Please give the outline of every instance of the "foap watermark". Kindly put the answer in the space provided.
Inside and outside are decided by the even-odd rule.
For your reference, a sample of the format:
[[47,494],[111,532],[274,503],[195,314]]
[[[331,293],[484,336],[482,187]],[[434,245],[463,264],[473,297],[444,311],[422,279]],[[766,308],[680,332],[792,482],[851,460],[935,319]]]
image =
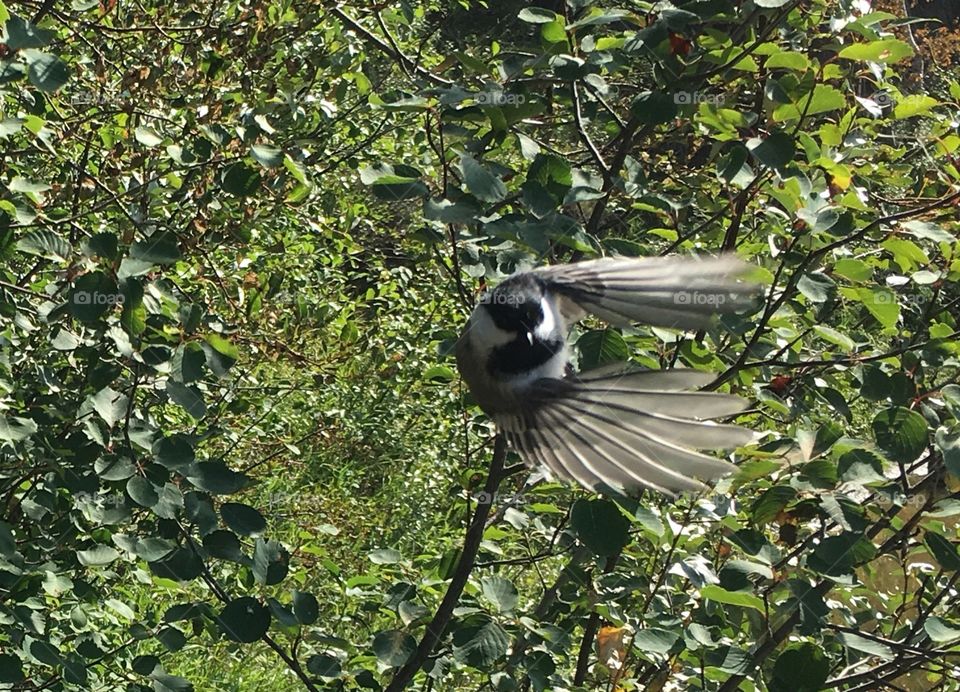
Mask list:
[[678,91],[673,94],[673,100],[676,105],[695,105],[703,103],[718,105],[723,103],[726,100],[722,94],[714,94],[696,91],[692,92],[682,91]]
[[479,105],[505,106],[503,105],[513,106],[525,103],[526,99],[524,95],[496,91],[494,92],[479,92],[472,95],[473,100]]
[[89,91],[83,91],[70,95],[68,100],[71,105],[78,106],[105,106],[111,104],[117,105],[122,101],[113,95]]
[[924,307],[929,304],[930,298],[921,293],[905,292],[896,292],[892,290],[877,290],[862,300],[862,302],[877,305],[898,305],[906,307]]
[[501,504],[518,505],[532,503],[536,499],[522,493],[492,493],[485,491],[481,491],[476,493],[472,493],[470,496],[473,501],[479,504],[487,505],[492,504]]
[[701,305],[720,306],[726,303],[728,298],[727,295],[714,292],[690,290],[692,291],[679,291],[674,296],[674,302],[678,305]]
[[106,305],[110,306],[117,305],[123,305],[125,299],[122,293],[108,293],[96,291],[75,291],[72,298],[74,303],[78,305]]
[[509,305],[513,306],[526,304],[527,300],[526,296],[521,294],[503,291],[491,291],[482,295],[479,300],[479,304],[494,305]]
[[82,491],[73,493],[73,497],[78,503],[89,504],[101,507],[117,507],[126,505],[126,497],[120,494],[112,493],[107,493],[101,494]]

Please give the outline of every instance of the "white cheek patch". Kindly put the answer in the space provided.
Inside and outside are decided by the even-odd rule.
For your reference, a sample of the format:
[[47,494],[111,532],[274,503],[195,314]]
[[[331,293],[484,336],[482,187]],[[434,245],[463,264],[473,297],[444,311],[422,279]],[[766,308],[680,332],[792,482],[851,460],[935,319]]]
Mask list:
[[553,303],[548,301],[546,297],[542,297],[540,303],[543,314],[543,318],[539,325],[535,328],[534,333],[537,338],[542,341],[548,341],[558,337],[562,339],[564,335],[557,333],[558,324]]

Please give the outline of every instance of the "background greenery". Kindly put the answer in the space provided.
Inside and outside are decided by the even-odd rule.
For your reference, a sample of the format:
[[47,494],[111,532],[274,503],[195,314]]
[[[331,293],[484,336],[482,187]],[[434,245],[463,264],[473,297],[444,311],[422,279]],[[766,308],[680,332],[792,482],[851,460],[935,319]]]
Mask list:
[[[956,34],[902,17],[902,3],[808,0],[625,2],[326,4],[307,2],[13,2],[0,3],[0,459],[0,688],[145,690],[380,689],[499,690],[647,689],[774,690],[958,689],[960,459],[958,101]],[[448,349],[480,289],[519,268],[604,254],[647,255],[733,251],[756,266],[765,304],[698,334],[586,324],[576,333],[581,368],[628,358],[649,368],[683,365],[716,373],[715,386],[755,402],[739,421],[765,434],[757,446],[737,451],[740,472],[699,496],[614,501],[530,477],[513,456],[490,472],[492,429],[460,386]]]

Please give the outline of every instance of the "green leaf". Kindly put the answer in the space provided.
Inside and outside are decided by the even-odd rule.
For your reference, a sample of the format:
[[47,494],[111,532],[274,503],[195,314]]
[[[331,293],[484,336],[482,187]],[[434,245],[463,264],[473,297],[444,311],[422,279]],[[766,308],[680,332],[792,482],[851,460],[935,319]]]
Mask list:
[[199,557],[192,548],[178,547],[162,559],[147,563],[153,573],[162,578],[183,582],[191,581],[199,576],[203,570],[203,563]]
[[833,272],[852,281],[861,282],[868,281],[872,278],[873,270],[867,263],[862,260],[847,258],[842,258],[834,264]]
[[795,153],[795,146],[794,139],[783,131],[776,131],[764,140],[754,139],[748,142],[748,147],[753,155],[763,164],[769,168],[780,170],[784,168],[793,161]]
[[269,585],[280,583],[287,576],[289,561],[289,552],[277,541],[257,538],[254,550],[252,572],[257,583]]
[[930,530],[926,530],[924,542],[932,555],[944,570],[950,572],[960,570],[960,553],[957,546],[943,536]]
[[614,502],[605,499],[581,500],[575,502],[571,511],[571,525],[580,541],[597,555],[608,557],[616,554],[629,542],[629,521]]
[[36,433],[38,429],[37,423],[28,418],[16,417],[9,418],[4,416],[0,416],[0,441],[17,442],[24,440]]
[[48,44],[56,36],[56,32],[49,29],[43,29],[38,27],[30,21],[14,15],[10,15],[5,24],[6,44],[11,51],[17,51],[27,48],[40,48]]
[[917,412],[900,407],[892,407],[879,412],[872,421],[873,432],[879,446],[892,460],[905,463],[912,462],[924,452],[928,443],[928,426],[925,418]]
[[631,113],[642,123],[648,125],[656,125],[669,122],[676,118],[678,113],[677,104],[673,96],[660,92],[645,91],[639,94],[630,107]]
[[249,477],[242,473],[232,470],[221,461],[199,462],[183,472],[186,477],[195,487],[214,495],[226,495],[238,492],[247,486],[250,481]]
[[128,396],[116,391],[109,387],[105,387],[95,394],[88,397],[86,401],[104,421],[111,428],[120,420],[125,417],[129,400]]
[[751,593],[743,592],[729,591],[719,586],[711,584],[700,588],[701,597],[717,602],[742,607],[751,608],[764,613],[764,604],[762,599]]
[[883,459],[876,453],[862,448],[858,448],[847,452],[839,457],[837,473],[841,481],[862,484],[876,482],[884,480],[883,471]]
[[[342,669],[341,662],[334,656],[327,654],[316,654],[307,659],[306,667],[309,672],[321,678],[331,679],[340,677]],[[355,680],[359,683],[364,671],[362,671],[355,676]],[[362,683],[361,687],[368,688],[373,687]]]
[[412,636],[400,630],[386,630],[375,634],[373,641],[373,650],[379,662],[389,667],[400,667],[406,662],[416,649],[416,642]]
[[8,684],[21,682],[26,678],[22,667],[22,662],[15,654],[0,653],[0,683]]
[[143,262],[153,264],[167,265],[172,264],[181,258],[177,236],[173,233],[165,231],[159,231],[143,240],[133,243],[130,247],[130,257]]
[[236,562],[242,564],[247,564],[248,560],[242,551],[242,547],[238,537],[232,531],[220,529],[206,534],[203,538],[203,546],[209,555],[215,558]]
[[505,656],[509,645],[509,636],[497,622],[485,616],[474,616],[453,631],[453,655],[455,660],[481,670],[487,669]]
[[765,62],[765,67],[769,70],[778,68],[799,71],[806,71],[809,66],[809,59],[802,53],[791,51],[782,51],[769,56]]
[[256,169],[241,162],[237,162],[228,167],[223,173],[221,179],[221,188],[228,193],[237,197],[246,197],[251,196],[259,189],[261,181],[261,175]]
[[315,596],[309,593],[294,589],[292,599],[293,611],[297,619],[301,624],[310,625],[317,621],[319,615],[319,604]]
[[259,163],[266,168],[274,168],[280,166],[284,160],[284,154],[282,150],[275,146],[263,144],[256,144],[251,146],[251,156]]
[[110,563],[117,559],[120,555],[118,551],[110,546],[102,545],[98,545],[90,549],[77,551],[77,557],[81,564],[85,566],[102,566]]
[[794,103],[784,104],[775,109],[774,119],[779,122],[807,117],[844,108],[846,104],[846,99],[843,92],[829,85],[817,84],[812,92],[801,97]]
[[905,97],[895,105],[893,113],[895,121],[923,115],[927,115],[934,108],[941,105],[939,101],[927,95],[911,95]]
[[483,596],[494,605],[499,612],[506,613],[512,612],[518,603],[519,597],[518,591],[512,582],[508,579],[498,576],[481,578],[481,588]]
[[163,143],[164,137],[157,132],[154,128],[147,126],[140,126],[135,129],[134,134],[136,140],[147,147],[155,147]]
[[237,533],[246,536],[252,536],[262,534],[266,529],[266,521],[261,513],[254,508],[244,504],[227,502],[223,504],[220,509],[221,516],[226,525]]
[[941,452],[947,471],[955,477],[960,479],[960,427],[955,426],[951,429],[942,427],[937,430],[935,436],[935,442],[937,447]]
[[606,364],[626,361],[629,355],[629,349],[622,335],[618,330],[611,328],[586,331],[577,341],[577,347],[581,354],[581,368],[586,370]]
[[70,257],[72,250],[71,244],[52,231],[42,229],[29,232],[20,239],[17,244],[17,249],[22,252],[64,263]]
[[254,598],[245,596],[234,600],[225,606],[217,617],[217,622],[222,632],[229,640],[245,643],[255,642],[265,635],[269,628],[271,619],[269,609]]
[[838,637],[845,647],[883,659],[888,660],[893,658],[893,653],[889,646],[877,641],[851,633],[843,632],[839,632]]
[[864,43],[858,43],[845,47],[838,53],[838,57],[846,59],[884,63],[895,63],[914,55],[913,49],[904,41],[897,39],[885,39]]
[[899,321],[900,313],[900,308],[895,295],[888,287],[865,287],[863,288],[844,288],[840,290],[844,296],[861,302],[882,326],[889,328],[895,327]]
[[467,153],[463,153],[460,158],[460,167],[463,174],[466,187],[469,192],[482,201],[493,203],[501,200],[507,195],[507,189],[503,182],[475,159]]
[[821,647],[808,641],[788,646],[778,657],[773,667],[773,675],[770,685],[771,692],[818,692],[828,678],[831,667],[831,661]]
[[855,343],[851,338],[832,328],[821,325],[815,325],[813,328],[815,332],[827,341],[841,348],[847,352],[851,352],[855,350]]
[[636,634],[634,638],[633,643],[639,650],[645,653],[650,653],[664,655],[670,651],[679,639],[679,635],[675,632],[660,628],[641,628]]
[[812,302],[817,303],[822,303],[828,300],[836,287],[835,283],[828,276],[819,273],[805,274],[799,279],[797,285],[798,291]]
[[63,661],[61,654],[58,648],[52,643],[40,640],[28,640],[26,647],[30,654],[42,663],[49,665],[62,665]]
[[149,479],[136,475],[129,479],[126,485],[126,490],[129,495],[135,502],[143,507],[153,507],[159,500],[159,494],[154,484]]
[[787,485],[775,485],[764,492],[753,504],[750,511],[754,524],[763,525],[771,521],[785,508],[787,504],[794,500],[797,494],[795,489]]
[[876,547],[860,534],[855,532],[845,531],[838,535],[825,538],[818,544],[807,560],[807,566],[819,573],[831,576],[847,576],[853,568],[870,560],[876,555]]
[[544,24],[556,21],[558,17],[553,11],[538,7],[529,7],[519,11],[518,18],[522,21],[533,24]]
[[206,407],[203,396],[199,389],[193,385],[185,385],[170,379],[166,381],[166,391],[171,400],[183,408],[193,419],[200,420],[206,415]]
[[937,617],[928,617],[924,623],[924,630],[933,642],[940,643],[948,643],[960,639],[960,628]]
[[164,627],[157,632],[156,639],[171,653],[181,650],[186,644],[186,636],[178,629],[174,627]]
[[50,93],[58,90],[69,81],[70,75],[68,68],[58,57],[32,49],[28,49],[24,51],[27,58],[28,67],[27,72],[28,78],[31,83],[42,91]]
[[238,348],[227,339],[215,333],[210,333],[205,338],[206,343],[212,347],[219,354],[233,361],[239,360],[240,354]]
[[152,444],[152,452],[156,461],[164,467],[175,470],[183,468],[195,462],[195,453],[193,445],[188,437],[179,434],[175,434],[168,437],[161,438]]
[[389,548],[382,548],[373,551],[368,554],[368,558],[375,564],[395,564],[400,562],[402,556],[399,551]]

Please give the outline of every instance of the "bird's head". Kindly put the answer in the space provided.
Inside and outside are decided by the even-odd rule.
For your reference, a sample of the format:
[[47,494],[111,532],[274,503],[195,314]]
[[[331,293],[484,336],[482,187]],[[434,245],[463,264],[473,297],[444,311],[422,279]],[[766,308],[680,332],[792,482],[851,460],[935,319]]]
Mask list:
[[512,340],[520,337],[532,345],[535,340],[547,338],[554,327],[553,318],[547,308],[543,286],[541,282],[528,274],[522,274],[510,278],[482,297],[479,303],[498,329],[510,335]]

